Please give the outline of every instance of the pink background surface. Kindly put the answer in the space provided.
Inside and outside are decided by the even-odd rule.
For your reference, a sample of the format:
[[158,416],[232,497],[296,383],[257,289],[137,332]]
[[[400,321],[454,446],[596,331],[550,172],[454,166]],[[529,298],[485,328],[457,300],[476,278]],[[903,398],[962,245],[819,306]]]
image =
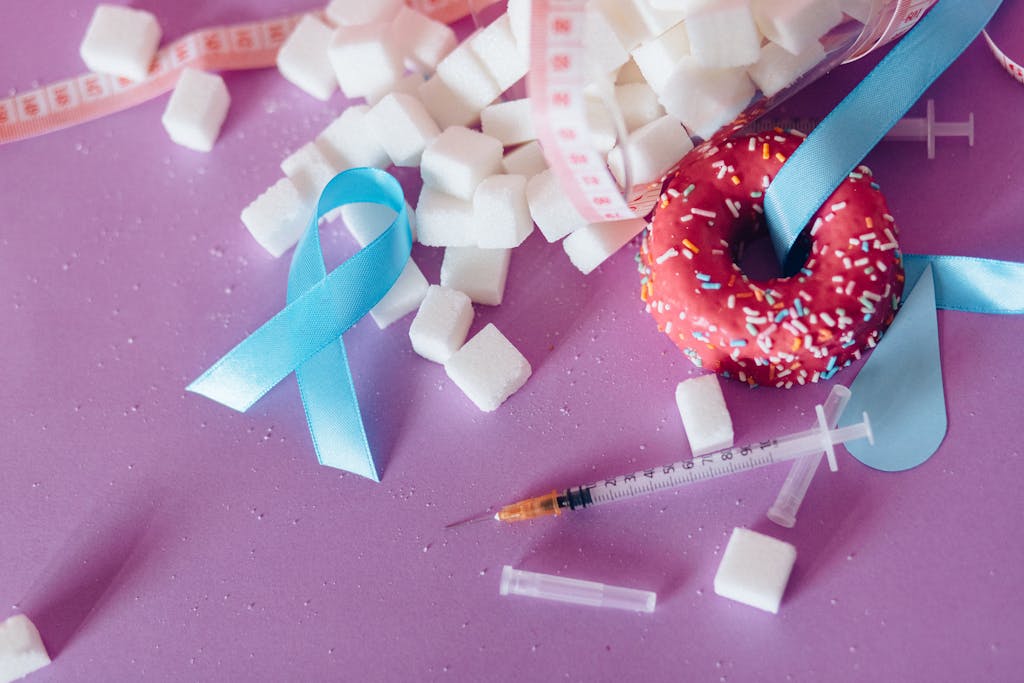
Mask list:
[[[158,122],[167,96],[106,119],[0,148],[0,431],[0,618],[24,610],[36,621],[56,661],[32,680],[927,680],[1018,680],[1024,661],[1024,550],[1019,486],[1024,470],[1016,435],[1022,408],[1019,370],[1022,319],[949,312],[938,314],[950,431],[939,452],[925,465],[900,475],[874,472],[846,456],[837,475],[818,474],[793,531],[774,526],[764,516],[788,470],[781,466],[571,516],[516,526],[477,525],[446,533],[444,525],[514,499],[684,457],[688,450],[673,400],[674,385],[697,372],[656,330],[641,306],[631,249],[584,278],[537,233],[513,255],[506,301],[500,308],[479,307],[473,331],[493,321],[520,347],[535,369],[527,386],[493,414],[479,413],[442,372],[410,351],[407,318],[382,332],[366,319],[346,336],[371,440],[380,453],[384,481],[378,484],[316,465],[294,379],[288,378],[244,416],[182,389],[187,383],[283,305],[289,256],[274,261],[251,239],[237,217],[242,208],[281,174],[276,164],[343,110],[340,94],[324,106],[268,70],[226,74],[233,105],[213,154],[199,154],[171,144]],[[937,161],[926,161],[923,144],[883,143],[866,159],[887,192],[907,252],[964,254],[1023,260],[1020,126],[1024,90],[1000,70],[979,41],[931,89],[941,121],[976,115],[977,143],[939,141]],[[85,71],[76,51],[93,3],[7,0],[0,26],[1,88],[22,91]],[[747,526],[795,543],[799,557],[779,614],[774,616],[714,596],[711,582],[732,527]],[[658,610],[649,615],[567,606],[497,594],[503,565],[658,591]],[[828,385],[785,391],[724,385],[739,442],[807,427]],[[171,40],[199,27],[264,18],[308,8],[296,0],[258,3],[144,0]],[[839,69],[784,107],[789,115],[822,115],[867,71],[864,63]],[[1019,62],[1024,60],[1024,5],[1010,2],[997,18],[993,33]],[[338,223],[322,231],[330,265],[357,248]],[[441,252],[417,246],[413,254],[436,283]],[[415,191],[415,172],[399,175]],[[854,368],[834,380],[849,385]]]

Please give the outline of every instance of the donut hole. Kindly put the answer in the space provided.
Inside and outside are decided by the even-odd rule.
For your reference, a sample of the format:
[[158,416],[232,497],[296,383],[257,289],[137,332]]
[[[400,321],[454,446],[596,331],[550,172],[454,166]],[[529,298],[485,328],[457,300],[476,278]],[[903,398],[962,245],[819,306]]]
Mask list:
[[[733,250],[733,260],[745,275],[753,281],[766,281],[771,279],[789,277],[793,272],[784,272],[778,261],[769,235],[766,230],[756,230],[745,239],[736,240]],[[792,253],[796,266],[794,272],[806,262],[809,252],[807,235],[805,231],[793,246]]]

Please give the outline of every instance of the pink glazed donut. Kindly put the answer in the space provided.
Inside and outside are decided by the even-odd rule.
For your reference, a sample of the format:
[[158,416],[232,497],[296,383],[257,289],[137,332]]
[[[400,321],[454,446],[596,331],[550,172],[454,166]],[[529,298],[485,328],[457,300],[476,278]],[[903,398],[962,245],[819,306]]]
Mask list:
[[897,230],[885,200],[867,167],[860,166],[846,178],[813,218],[801,237],[810,241],[809,257],[796,275],[759,281],[746,276],[736,262],[745,244],[768,233],[763,214],[763,193],[783,163],[802,141],[802,134],[777,131],[709,143],[696,147],[669,179],[641,248],[642,298],[659,326],[695,365],[749,384],[785,388],[826,379],[861,356],[863,349],[873,347],[891,322],[900,303],[904,279],[902,259],[896,238]]

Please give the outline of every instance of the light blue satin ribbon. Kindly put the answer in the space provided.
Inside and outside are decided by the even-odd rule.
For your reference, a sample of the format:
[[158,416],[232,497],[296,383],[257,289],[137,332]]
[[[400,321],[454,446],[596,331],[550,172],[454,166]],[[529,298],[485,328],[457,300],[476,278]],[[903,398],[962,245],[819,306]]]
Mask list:
[[[887,471],[905,470],[925,462],[935,451],[945,436],[946,422],[935,308],[985,313],[1024,314],[1024,264],[973,257],[904,255],[907,282],[904,306],[852,384],[852,397],[841,425],[856,419],[863,410],[871,413],[878,446],[850,443],[847,450],[867,465]],[[785,274],[798,271],[806,255],[794,247],[803,229],[844,179],[944,70],[973,41],[1001,4],[1001,0],[940,0],[849,95],[819,124],[783,165],[765,194],[765,212],[774,249]]]
[[[325,186],[309,224],[294,253],[290,269],[285,308],[246,338],[186,388],[243,413],[289,373],[295,371],[314,447],[321,464],[349,471],[379,481],[377,469],[369,446],[341,336],[382,299],[403,271],[411,252],[412,238],[402,187],[391,175],[374,168],[357,168],[339,174]],[[328,274],[323,259],[319,236],[319,219],[344,204],[370,203],[388,206],[398,215],[379,237]]]

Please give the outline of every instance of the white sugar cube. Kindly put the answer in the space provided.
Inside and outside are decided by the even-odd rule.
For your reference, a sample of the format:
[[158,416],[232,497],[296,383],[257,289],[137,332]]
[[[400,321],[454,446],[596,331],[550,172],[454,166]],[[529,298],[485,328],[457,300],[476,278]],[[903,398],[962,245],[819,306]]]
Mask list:
[[442,130],[451,126],[473,126],[480,120],[481,107],[465,100],[463,96],[449,88],[442,79],[435,75],[428,79],[420,86],[417,94],[426,109]]
[[536,131],[533,122],[530,100],[525,98],[496,103],[485,108],[480,115],[482,132],[497,139],[506,147],[522,143],[536,139]]
[[377,140],[366,122],[366,113],[370,108],[365,105],[356,105],[348,107],[316,137],[315,142],[334,166],[340,170],[359,167],[385,168],[391,163],[388,154]]
[[446,129],[434,138],[422,152],[421,172],[424,184],[439,191],[467,201],[472,201],[475,190],[484,177],[499,173],[503,151],[501,142],[490,136],[458,125]]
[[620,67],[616,72],[614,82],[617,85],[636,83],[646,83],[646,79],[633,59],[631,57],[627,62]]
[[399,10],[392,23],[392,31],[398,44],[404,48],[407,57],[415,69],[432,72],[440,61],[456,47],[457,39],[454,30],[442,22],[433,19],[415,10],[403,5]]
[[188,67],[182,71],[162,116],[161,121],[170,138],[178,144],[197,151],[211,151],[228,111],[230,97],[224,81],[219,75],[207,73]]
[[[600,15],[603,20],[613,31],[618,38],[618,42],[627,52],[634,48],[647,38],[651,37],[651,33],[633,0],[591,0],[588,4],[588,9]],[[588,24],[592,22],[596,25],[602,19],[596,19],[588,15]],[[615,46],[610,47],[614,50]]]
[[474,316],[474,312],[471,300],[464,292],[431,284],[409,329],[409,335],[414,351],[426,359],[444,364],[464,343]]
[[311,14],[306,14],[299,22],[278,51],[276,62],[282,76],[312,96],[322,101],[328,100],[338,86],[336,77],[327,54],[333,32],[331,28]]
[[773,613],[777,613],[796,558],[796,549],[792,544],[743,528],[734,528],[714,579],[714,591],[720,596]]
[[679,25],[685,17],[686,13],[681,8],[657,7],[648,0],[629,0],[634,7],[637,14],[646,27],[649,34],[656,37]]
[[478,112],[495,100],[501,94],[502,90],[484,64],[467,43],[462,42],[437,64],[436,75],[455,95],[465,106]]
[[614,119],[608,108],[600,98],[589,96],[585,98],[585,109],[589,144],[597,152],[605,154],[614,147],[617,137],[617,132]]
[[0,681],[5,683],[19,679],[49,664],[51,660],[36,627],[25,614],[16,614],[0,623]]
[[274,257],[278,257],[297,242],[306,228],[311,217],[311,207],[288,178],[282,178],[248,205],[241,213],[241,220],[258,243]]
[[513,248],[519,245],[532,233],[534,227],[526,197],[527,177],[520,175],[493,175],[481,181],[476,190],[473,200],[477,245],[482,248]]
[[377,104],[385,97],[389,94],[396,93],[401,93],[414,96],[418,98],[419,89],[425,82],[421,73],[413,72],[403,76],[385,90],[372,92],[365,95],[366,102],[371,108]]
[[81,57],[88,68],[93,71],[121,76],[137,81],[144,80],[159,44],[162,32],[154,15],[149,12],[116,5],[100,4],[96,8],[88,25],[79,51]]
[[[356,202],[342,205],[339,210],[343,222],[360,246],[364,247],[375,239],[394,222],[397,213],[389,206],[373,203]],[[415,213],[411,207],[406,203],[407,214],[409,219],[410,231],[415,241],[417,235]]]
[[753,0],[754,15],[758,28],[765,37],[795,55],[801,54],[832,28],[841,22],[843,14],[838,0]]
[[658,96],[647,83],[625,83],[627,84],[616,85],[614,91],[616,100],[628,132],[633,131],[665,115],[665,111],[658,100]]
[[671,74],[676,63],[682,58],[690,54],[690,42],[685,23],[681,23],[653,39],[643,42],[631,52],[633,60],[642,73],[646,81],[654,91],[659,92],[663,90],[665,82]]
[[440,134],[438,127],[417,97],[403,93],[391,93],[366,112],[366,124],[396,166],[415,166],[420,164],[421,157],[428,144]]
[[507,7],[507,13],[509,17],[511,30],[521,53],[525,56],[529,56],[530,33],[531,27],[531,0],[508,0]]
[[446,372],[452,380],[480,410],[487,412],[494,411],[510,396],[523,386],[532,372],[530,364],[514,345],[492,324],[488,324],[449,358],[445,365]]
[[474,221],[474,209],[472,201],[466,201],[424,186],[421,191],[416,208],[417,220],[417,241],[425,246],[446,247],[476,245]]
[[312,204],[317,200],[326,184],[338,173],[338,169],[330,162],[316,143],[311,142],[304,145],[283,160],[280,165],[281,169],[292,182],[304,199]]
[[814,66],[822,61],[826,55],[823,47],[819,41],[815,41],[801,53],[796,56],[775,43],[769,43],[763,47],[759,61],[748,68],[748,73],[756,85],[766,97],[771,97],[795,81]]
[[719,128],[732,120],[746,108],[756,92],[755,86],[744,68],[724,69],[705,68],[693,57],[686,57],[681,60],[667,82],[665,90],[658,98],[667,113],[683,123],[694,134],[706,139]]
[[506,174],[523,175],[529,179],[548,168],[542,149],[537,141],[532,141],[518,147],[505,154],[502,160],[502,169]]
[[532,218],[548,242],[554,242],[564,237],[573,231],[587,224],[586,220],[582,217],[563,190],[555,174],[550,169],[534,175],[527,184],[527,198]]
[[749,0],[721,0],[687,17],[685,25],[690,41],[691,51],[704,66],[721,69],[748,65],[757,61],[760,52],[761,36],[756,25]]
[[325,14],[332,23],[339,26],[356,26],[390,21],[395,18],[403,4],[403,0],[330,0],[325,9]]
[[652,7],[658,9],[678,11],[685,17],[710,5],[714,4],[718,0],[647,0]]
[[371,317],[380,329],[384,329],[394,322],[417,309],[427,292],[429,284],[422,272],[413,259],[409,258],[404,268],[393,286],[385,295],[369,312]]
[[498,305],[502,302],[508,272],[511,252],[509,249],[484,249],[473,246],[446,248],[440,271],[440,285],[464,292],[474,302],[489,305]]
[[609,168],[620,185],[624,185],[626,159],[630,165],[632,184],[646,184],[662,178],[693,146],[690,136],[679,122],[673,117],[666,115],[650,123],[631,133],[624,144],[612,150],[608,157]]
[[726,405],[717,374],[707,374],[680,382],[677,386],[675,396],[677,406],[693,455],[698,455],[731,446],[734,438],[731,416]]
[[363,97],[369,94],[383,91],[392,86],[404,73],[402,50],[395,41],[388,23],[375,23],[355,26],[339,26],[335,31],[328,49],[328,56],[341,90],[349,98]]
[[525,75],[529,67],[528,58],[521,53],[512,32],[508,15],[504,14],[466,40],[469,47],[481,61],[502,92],[508,89]]
[[566,237],[562,244],[565,251],[573,265],[583,273],[588,274],[631,240],[647,226],[643,219],[636,218],[591,224],[575,231]]
[[585,77],[589,80],[599,79],[621,67],[629,61],[629,53],[622,43],[608,16],[597,8],[588,5],[585,16],[584,53]]

